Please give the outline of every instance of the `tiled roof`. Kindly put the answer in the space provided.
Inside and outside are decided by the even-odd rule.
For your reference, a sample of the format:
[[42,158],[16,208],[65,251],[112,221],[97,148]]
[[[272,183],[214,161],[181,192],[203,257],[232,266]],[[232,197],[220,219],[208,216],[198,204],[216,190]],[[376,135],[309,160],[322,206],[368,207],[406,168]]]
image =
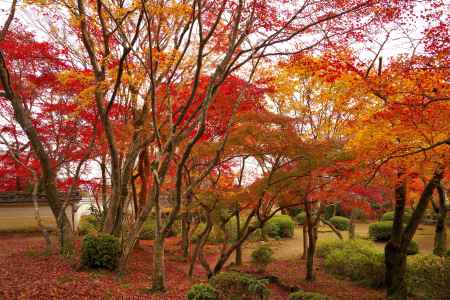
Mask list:
[[[32,203],[32,197],[31,193],[27,192],[14,191],[12,192],[0,192],[0,204],[7,204]],[[77,191],[73,192],[71,197],[70,202],[79,202],[81,199],[81,194]],[[37,197],[38,202],[42,203],[46,203],[47,199],[45,194],[39,194]],[[59,196],[63,201],[65,198],[67,193],[59,192]]]

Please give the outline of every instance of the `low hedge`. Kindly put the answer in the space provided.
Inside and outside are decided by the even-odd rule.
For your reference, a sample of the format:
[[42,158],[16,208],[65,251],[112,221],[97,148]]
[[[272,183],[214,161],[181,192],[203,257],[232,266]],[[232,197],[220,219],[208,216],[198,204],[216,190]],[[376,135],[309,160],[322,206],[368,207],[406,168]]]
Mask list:
[[380,241],[386,241],[390,239],[393,225],[393,221],[382,221],[374,223],[373,223],[369,225],[369,235],[373,240]]
[[373,248],[372,242],[365,240],[358,239],[350,240],[342,240],[335,238],[331,238],[327,239],[318,240],[316,252],[316,256],[322,258],[326,257],[328,254],[335,250],[347,248],[352,249],[356,249],[360,251],[364,251],[364,249],[369,249]]
[[335,228],[342,231],[347,230],[350,228],[350,219],[340,216],[336,216],[329,219],[329,222],[333,224]]
[[[393,221],[394,219],[395,212],[394,211],[391,211],[384,213],[381,218],[381,221]],[[409,210],[405,210],[403,217],[403,223],[408,223],[412,216],[412,211],[408,209]]]
[[210,279],[209,283],[217,292],[219,300],[237,299],[244,300],[265,300],[269,299],[270,291],[267,286],[269,282],[265,279],[258,279],[244,273],[236,272],[221,272]]
[[81,254],[81,265],[91,268],[104,268],[114,270],[117,266],[118,261],[121,249],[119,239],[111,235],[107,234],[94,235],[92,234],[87,234],[83,240]]
[[263,228],[264,233],[270,237],[275,238],[289,238],[293,237],[294,233],[295,223],[289,215],[276,215],[266,222]]
[[310,292],[299,291],[289,294],[288,299],[289,300],[334,300],[334,298],[324,295],[318,293]]
[[407,262],[406,282],[407,284],[408,292],[414,295],[419,299],[424,299],[436,300],[449,299],[450,291],[450,257],[442,258],[431,254],[429,255],[417,255],[408,257]]
[[408,246],[407,251],[407,255],[414,255],[419,253],[419,247],[417,243],[413,239]]
[[216,291],[211,285],[207,284],[196,284],[191,287],[187,294],[187,299],[190,300],[217,300],[218,296]]
[[377,250],[373,246],[363,242],[348,241],[337,245],[339,246],[333,250],[326,251],[324,265],[326,271],[337,276],[348,278],[351,280],[356,281],[368,286],[377,288],[383,286],[384,282],[384,256],[383,252]]

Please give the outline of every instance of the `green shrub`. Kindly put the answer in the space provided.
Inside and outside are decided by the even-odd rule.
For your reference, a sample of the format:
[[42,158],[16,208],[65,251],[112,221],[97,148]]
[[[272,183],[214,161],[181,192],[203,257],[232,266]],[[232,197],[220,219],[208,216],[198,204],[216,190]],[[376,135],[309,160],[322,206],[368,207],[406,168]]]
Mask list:
[[270,292],[267,286],[268,285],[268,281],[264,279],[258,279],[244,273],[236,272],[222,272],[210,278],[210,283],[216,290],[219,296],[218,299],[223,300],[233,299],[248,300],[264,300],[268,299]]
[[419,247],[417,243],[413,240],[412,239],[408,246],[407,251],[407,255],[414,255],[419,253]]
[[264,226],[263,229],[264,233],[273,238],[289,238],[293,237],[295,225],[291,217],[287,215],[276,215],[269,220]]
[[427,299],[434,300],[449,299],[450,291],[450,258],[442,258],[437,256],[431,255],[417,255],[408,257],[407,262],[406,282],[407,284],[408,292],[414,295],[419,299]]
[[289,294],[288,300],[333,300],[334,298],[324,295],[318,293],[299,291]]
[[342,240],[335,238],[330,238],[328,239],[319,240],[317,244],[316,252],[316,256],[323,258],[327,256],[330,253],[335,250],[347,248],[348,249],[354,249],[365,252],[367,248],[370,251],[373,247],[372,241],[363,240],[359,239],[349,240]]
[[338,248],[326,254],[324,264],[326,271],[332,274],[350,279],[372,287],[381,287],[384,283],[384,254],[376,249],[371,245],[361,242],[353,243],[355,242],[345,242]]
[[190,300],[216,300],[217,298],[217,294],[215,290],[211,285],[207,284],[196,284],[191,287],[187,294],[187,299]]
[[272,262],[273,258],[272,259],[273,251],[266,245],[262,245],[253,251],[251,255],[252,259],[252,263],[257,267],[259,271],[264,271],[269,263]]
[[448,248],[446,254],[447,257],[450,257],[450,248]]
[[[153,240],[155,236],[156,228],[156,221],[154,217],[148,217],[144,224],[138,239],[145,240]],[[169,232],[168,237],[177,236],[179,232],[178,233],[177,228],[179,224],[179,222],[174,222]],[[162,218],[162,223],[164,227],[164,224],[165,220],[163,219]]]
[[369,225],[369,235],[373,240],[380,241],[386,241],[390,239],[391,234],[393,225],[393,221],[381,221]]
[[80,234],[85,235],[85,234],[94,233],[100,231],[101,227],[101,223],[99,219],[96,216],[92,215],[82,215],[80,219],[78,229]]
[[120,244],[118,238],[111,235],[106,234],[96,235],[88,234],[84,237],[82,245],[81,264],[90,268],[104,268],[112,270],[117,267],[118,260],[120,252]]
[[[381,221],[392,221],[394,220],[394,216],[395,212],[394,211],[390,211],[385,213],[384,213],[381,218]],[[412,211],[408,209],[409,210],[405,210],[403,217],[403,223],[408,223],[411,218],[412,214]]]
[[329,221],[336,227],[336,229],[343,231],[344,230],[348,230],[350,226],[350,221],[348,218],[339,216],[331,217]]
[[300,213],[295,216],[295,220],[297,224],[301,225],[305,225],[304,224],[306,220],[306,213],[304,212],[302,212]]

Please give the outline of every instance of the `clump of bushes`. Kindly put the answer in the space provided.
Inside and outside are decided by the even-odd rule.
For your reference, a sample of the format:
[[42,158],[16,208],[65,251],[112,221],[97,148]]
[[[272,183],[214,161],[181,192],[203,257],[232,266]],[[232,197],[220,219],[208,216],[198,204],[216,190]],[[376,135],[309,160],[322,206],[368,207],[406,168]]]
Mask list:
[[373,240],[380,241],[386,241],[390,239],[393,225],[393,221],[381,221],[369,225],[369,235]]
[[252,262],[258,269],[261,272],[265,271],[266,268],[269,263],[272,262],[273,251],[266,245],[261,245],[251,253]]
[[324,265],[326,270],[330,273],[338,276],[342,276],[369,286],[378,288],[384,285],[384,254],[366,243],[349,241],[338,244],[338,247],[332,250],[328,246],[329,252],[325,251],[325,260]]
[[332,223],[335,228],[342,231],[347,230],[349,229],[350,225],[350,221],[348,218],[340,216],[335,216],[329,219],[330,223]]
[[443,258],[433,255],[415,255],[417,256],[408,257],[407,264],[406,280],[408,292],[414,295],[419,299],[429,299],[434,300],[447,299],[450,294],[450,257]]
[[117,267],[117,265],[120,253],[120,244],[118,238],[108,234],[101,234],[97,235],[91,234],[87,234],[84,238],[82,243],[81,264],[84,266],[91,268],[103,268],[113,270]]
[[276,215],[269,220],[263,227],[264,234],[268,235],[269,237],[276,238],[289,238],[293,237],[295,225],[291,217],[287,215]]
[[[390,211],[385,213],[384,213],[381,218],[381,221],[392,221],[394,220],[394,216],[395,212],[394,211]],[[412,211],[408,209],[409,210],[405,210],[402,221],[404,223],[408,223],[412,216]]]
[[373,248],[372,242],[368,241],[359,239],[349,240],[342,240],[335,238],[330,238],[328,239],[319,240],[317,246],[316,252],[316,256],[323,258],[333,251],[346,248],[353,249],[369,249]]
[[97,216],[90,214],[92,215],[85,215],[81,216],[79,223],[78,229],[79,233],[83,235],[88,234],[96,233],[96,232],[100,231],[101,227],[101,222],[98,218]]
[[299,291],[297,291],[289,294],[288,300],[333,300],[334,298],[324,295],[318,293]]
[[196,284],[191,287],[187,294],[187,299],[190,300],[216,300],[218,296],[216,291],[211,285],[207,284]]
[[412,239],[408,246],[407,251],[407,255],[414,255],[419,253],[419,247],[417,243],[413,240]]
[[210,285],[217,291],[218,299],[223,300],[233,299],[248,300],[264,300],[269,299],[270,290],[267,288],[268,280],[255,278],[247,274],[238,272],[222,272],[210,278]]
[[297,224],[301,225],[305,225],[304,224],[306,220],[306,213],[304,212],[302,212],[300,213],[295,216],[295,220]]

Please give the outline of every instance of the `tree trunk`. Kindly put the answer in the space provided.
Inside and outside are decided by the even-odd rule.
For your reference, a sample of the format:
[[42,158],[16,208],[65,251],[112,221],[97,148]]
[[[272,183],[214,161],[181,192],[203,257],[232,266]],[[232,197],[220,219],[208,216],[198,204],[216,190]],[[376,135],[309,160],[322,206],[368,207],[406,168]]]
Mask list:
[[349,239],[355,239],[355,216],[356,210],[352,208],[350,220],[349,233]]
[[159,199],[156,199],[155,204],[155,238],[153,246],[153,265],[152,288],[153,292],[161,292],[165,291],[165,270],[164,253],[165,255],[164,246],[164,237],[162,231],[162,227],[160,206]]
[[189,257],[190,237],[189,238],[190,230],[190,223],[189,219],[188,212],[184,212],[182,216],[181,232],[182,240],[182,255],[185,259]]
[[306,278],[304,278],[308,281],[314,281],[315,279],[314,264],[314,259],[316,247],[317,235],[317,226],[308,226],[308,239],[309,241],[307,251],[307,269]]
[[[241,236],[240,216],[240,212],[237,203],[236,208],[236,232],[237,236],[236,239],[239,240],[240,240]],[[237,266],[243,265],[242,264],[242,248],[240,244],[236,249],[236,253],[235,262]]]
[[307,226],[306,219],[302,227],[303,237],[303,250],[301,259],[305,259],[307,254],[308,244],[308,239]]
[[385,276],[387,290],[387,299],[392,300],[407,300],[407,291],[406,284],[404,278],[406,270],[406,251],[403,252],[400,245],[396,243],[391,240],[386,244],[385,251],[386,278]]
[[446,196],[445,191],[443,187],[439,185],[437,188],[439,196],[439,205],[435,230],[434,248],[433,253],[438,256],[445,256],[447,249],[447,213]]
[[407,300],[407,292],[405,280],[406,265],[407,249],[414,235],[426,209],[433,194],[434,189],[439,185],[444,173],[444,169],[440,167],[435,172],[432,179],[428,183],[422,193],[410,220],[404,230],[402,222],[406,200],[406,185],[402,178],[395,190],[395,209],[393,227],[391,237],[385,248],[385,264],[386,268],[385,281],[387,288],[387,299],[392,300]]
[[[59,237],[60,241],[60,254],[72,254],[74,247],[74,235],[68,218],[58,194],[55,181],[55,173],[50,158],[41,141],[36,129],[33,124],[30,114],[26,109],[21,98],[15,92],[12,87],[8,70],[2,53],[0,51],[0,81],[5,91],[6,97],[10,102],[14,111],[14,115],[16,120],[24,131],[32,147],[33,151],[40,163],[40,167],[42,171],[42,180],[49,205],[56,220],[60,233]],[[59,218],[60,214],[63,217]]]

